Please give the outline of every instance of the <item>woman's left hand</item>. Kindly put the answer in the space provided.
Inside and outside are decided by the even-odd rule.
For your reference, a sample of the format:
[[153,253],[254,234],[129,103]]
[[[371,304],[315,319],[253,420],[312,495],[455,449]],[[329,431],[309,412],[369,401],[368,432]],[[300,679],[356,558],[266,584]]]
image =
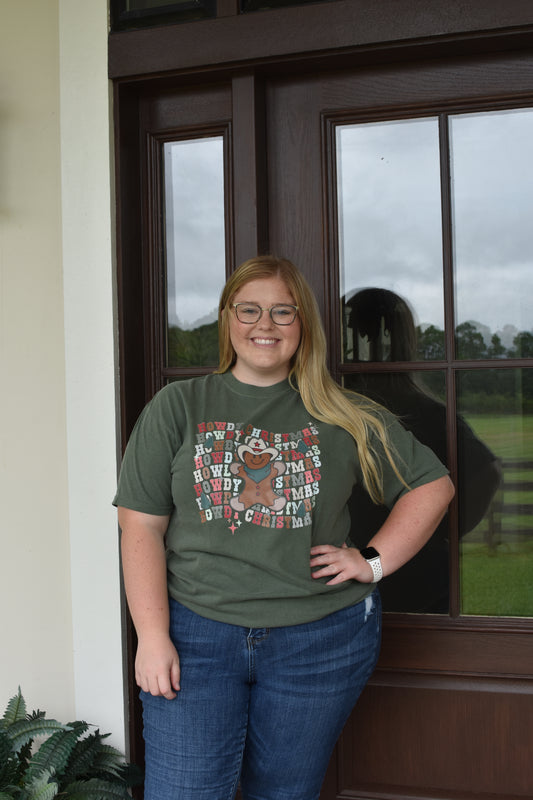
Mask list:
[[[429,539],[442,519],[454,494],[454,488],[448,476],[444,476],[415,488],[402,495],[395,504],[382,526],[367,544],[380,553],[384,577],[391,574],[413,557]],[[319,567],[312,575],[313,578],[335,576],[326,583],[333,585],[353,579],[370,584],[373,580],[373,570],[356,547],[349,547],[345,544],[341,547],[330,545],[319,545],[311,548],[311,568]]]
[[310,563],[311,569],[318,567],[312,574],[312,578],[334,576],[331,580],[327,581],[327,585],[334,585],[354,579],[362,583],[371,583],[373,579],[373,572],[371,567],[356,548],[343,544],[341,548],[331,545],[319,545],[311,548],[311,559]]

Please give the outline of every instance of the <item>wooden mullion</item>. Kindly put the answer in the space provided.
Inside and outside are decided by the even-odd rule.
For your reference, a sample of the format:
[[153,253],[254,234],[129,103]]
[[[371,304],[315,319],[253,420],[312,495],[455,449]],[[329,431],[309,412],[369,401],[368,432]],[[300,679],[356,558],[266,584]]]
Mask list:
[[259,253],[267,253],[269,248],[266,158],[265,99],[263,85],[252,72],[234,77],[232,83],[232,92],[233,106],[232,125],[233,153],[232,158],[234,225],[235,244],[234,249],[235,266]]

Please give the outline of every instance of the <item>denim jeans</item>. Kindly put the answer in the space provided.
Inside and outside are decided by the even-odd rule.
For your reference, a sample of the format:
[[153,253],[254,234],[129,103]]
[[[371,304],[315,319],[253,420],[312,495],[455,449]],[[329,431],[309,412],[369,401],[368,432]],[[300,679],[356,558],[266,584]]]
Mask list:
[[171,599],[171,635],[181,659],[181,688],[174,701],[142,693],[146,752],[145,800],[233,800],[239,781],[244,800],[317,800],[333,747],[358,697],[376,665],[380,645],[381,605],[377,590],[368,599],[314,622],[287,627],[250,629],[205,619]]

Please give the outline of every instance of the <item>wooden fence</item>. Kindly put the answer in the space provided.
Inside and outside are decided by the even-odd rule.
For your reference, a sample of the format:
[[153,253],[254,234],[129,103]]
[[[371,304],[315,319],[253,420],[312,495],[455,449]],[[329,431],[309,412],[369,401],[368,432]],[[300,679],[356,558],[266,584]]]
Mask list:
[[[504,541],[512,539],[527,537],[533,537],[533,461],[503,460],[501,464],[502,470],[501,484],[495,494],[487,515],[488,523],[485,539],[490,548],[495,548]],[[528,473],[532,476],[520,477],[520,473]]]

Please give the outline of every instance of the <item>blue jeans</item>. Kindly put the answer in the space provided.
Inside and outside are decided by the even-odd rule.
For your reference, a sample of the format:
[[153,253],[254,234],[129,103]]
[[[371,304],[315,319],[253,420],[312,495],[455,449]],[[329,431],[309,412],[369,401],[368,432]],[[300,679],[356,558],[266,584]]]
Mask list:
[[145,800],[233,800],[239,781],[244,800],[317,800],[333,747],[359,695],[375,667],[380,647],[381,605],[377,590],[367,599],[315,622],[286,627],[250,629],[209,620],[170,600],[171,635],[181,659],[181,689],[174,701],[142,693],[146,752]]

